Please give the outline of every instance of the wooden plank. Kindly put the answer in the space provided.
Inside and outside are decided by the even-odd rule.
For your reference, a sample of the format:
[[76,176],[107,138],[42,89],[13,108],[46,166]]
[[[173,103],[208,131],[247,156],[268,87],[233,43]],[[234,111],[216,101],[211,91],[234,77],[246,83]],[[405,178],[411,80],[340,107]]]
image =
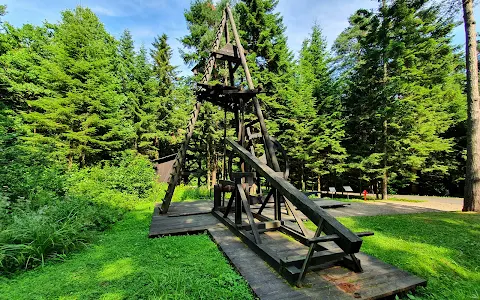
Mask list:
[[297,213],[296,209],[291,202],[287,199],[285,199],[285,204],[287,209],[290,210],[291,213],[301,232],[304,236],[308,237],[309,232],[306,228],[302,220],[300,215]]
[[313,222],[316,224],[320,223],[321,219],[325,221],[323,231],[327,234],[338,234],[341,238],[336,242],[347,254],[351,253],[355,253],[359,251],[362,243],[362,240],[333,217],[317,205],[285,179],[276,174],[276,172],[258,159],[232,139],[228,138],[227,140],[235,152],[259,173],[268,180],[270,184],[284,195],[304,214]]
[[294,290],[290,285],[281,278],[268,266],[264,262],[254,251],[244,246],[244,243],[226,228],[219,227],[214,229],[209,230],[209,233],[231,263],[248,283],[257,298],[265,300],[272,300],[283,299],[287,300],[300,299],[309,299],[299,291]]
[[[412,289],[419,285],[425,285],[425,280],[421,279],[375,258],[362,253],[355,254],[362,261],[363,273],[356,273],[340,266],[329,267],[321,270],[315,270],[319,267],[331,266],[320,263],[329,259],[336,260],[335,252],[341,257],[342,251],[332,242],[322,243],[330,248],[323,254],[317,250],[313,255],[304,282],[308,288],[294,289],[289,285],[271,268],[266,265],[264,261],[274,260],[273,265],[286,264],[294,268],[290,270],[291,275],[298,271],[299,262],[306,256],[307,247],[277,231],[262,233],[262,244],[258,245],[271,258],[262,258],[243,243],[216,218],[208,214],[171,217],[164,215],[152,217],[151,237],[157,237],[160,233],[153,230],[161,229],[160,236],[183,234],[192,234],[208,232],[219,246],[235,267],[247,281],[257,297],[261,299],[351,299],[355,296],[349,289],[353,290],[364,299],[376,299]],[[171,211],[177,214],[193,212],[197,209],[206,209],[211,203],[203,201],[184,203],[173,203]],[[244,239],[254,243],[254,236],[246,231],[242,230]],[[216,212],[221,219],[222,214]],[[213,217],[214,222],[209,224]]]
[[[270,221],[258,223],[256,223],[256,227],[260,230],[278,229],[283,223],[285,222],[281,221],[273,220],[275,221]],[[251,224],[242,226],[242,229],[249,230],[251,230]]]
[[[335,250],[325,250],[316,252],[312,255],[311,260],[312,265],[321,264],[331,261],[333,259],[341,259],[346,254],[340,249]],[[291,255],[293,256],[288,256],[280,260],[283,264],[287,266],[291,265],[300,266],[307,256],[304,255]]]

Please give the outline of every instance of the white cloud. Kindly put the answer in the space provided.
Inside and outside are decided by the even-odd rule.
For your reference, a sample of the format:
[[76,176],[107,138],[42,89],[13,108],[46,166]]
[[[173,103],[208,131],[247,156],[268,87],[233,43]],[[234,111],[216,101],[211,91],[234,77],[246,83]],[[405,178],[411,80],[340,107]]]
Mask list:
[[90,8],[92,11],[98,15],[102,15],[114,17],[119,16],[121,16],[122,15],[112,9],[106,8],[102,6],[96,5],[94,6],[90,6]]

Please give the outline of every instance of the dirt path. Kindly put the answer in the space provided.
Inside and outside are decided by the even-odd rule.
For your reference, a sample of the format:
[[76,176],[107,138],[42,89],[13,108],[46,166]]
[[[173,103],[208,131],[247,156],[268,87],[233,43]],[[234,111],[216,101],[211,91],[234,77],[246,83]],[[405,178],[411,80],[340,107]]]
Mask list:
[[393,214],[403,214],[429,212],[452,211],[460,211],[462,208],[462,199],[436,197],[416,196],[412,196],[412,198],[405,198],[405,196],[397,196],[398,198],[416,200],[422,200],[426,202],[419,202],[389,201],[366,201],[365,203],[361,202],[351,202],[348,206],[332,209],[328,209],[328,212],[335,217],[360,216],[388,215]]

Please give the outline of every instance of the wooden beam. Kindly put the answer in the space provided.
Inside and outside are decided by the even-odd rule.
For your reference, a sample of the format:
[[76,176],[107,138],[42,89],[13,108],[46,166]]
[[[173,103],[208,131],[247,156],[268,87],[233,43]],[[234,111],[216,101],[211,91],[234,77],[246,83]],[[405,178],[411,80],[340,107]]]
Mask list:
[[255,240],[257,244],[261,244],[261,240],[255,222],[254,218],[251,212],[249,204],[248,204],[246,195],[244,190],[243,189],[242,184],[237,184],[238,196],[239,194],[240,198],[235,201],[240,201],[241,198],[241,201],[244,209],[247,215],[248,221],[249,221],[251,230],[254,236]]
[[[272,167],[277,171],[281,171],[280,170],[279,164],[275,154],[274,145],[267,130],[266,124],[264,118],[261,108],[259,100],[255,97],[253,97],[253,101],[256,115],[257,115],[264,140],[265,147],[267,160]],[[229,6],[227,4],[226,10],[228,17],[230,21],[231,27],[235,41],[240,57],[242,65],[244,69],[247,82],[249,89],[254,89],[253,81],[250,74],[245,55],[236,26],[233,15]]]
[[335,241],[340,248],[348,254],[359,252],[362,243],[362,239],[356,235],[324,210],[318,206],[310,199],[286,180],[280,176],[273,170],[229,137],[226,141],[231,145],[233,150],[244,160],[258,173],[267,179],[270,184],[289,200],[306,216],[313,222],[319,224],[324,219],[323,231],[327,234],[336,234],[341,238],[337,241]]

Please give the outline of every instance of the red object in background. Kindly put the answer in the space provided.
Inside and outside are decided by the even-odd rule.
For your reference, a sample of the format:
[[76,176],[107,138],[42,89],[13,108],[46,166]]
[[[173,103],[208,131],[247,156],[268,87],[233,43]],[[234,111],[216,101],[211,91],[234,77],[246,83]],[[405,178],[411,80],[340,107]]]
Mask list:
[[368,191],[367,193],[367,190],[364,190],[363,193],[364,197],[364,201],[368,200],[366,199]]

